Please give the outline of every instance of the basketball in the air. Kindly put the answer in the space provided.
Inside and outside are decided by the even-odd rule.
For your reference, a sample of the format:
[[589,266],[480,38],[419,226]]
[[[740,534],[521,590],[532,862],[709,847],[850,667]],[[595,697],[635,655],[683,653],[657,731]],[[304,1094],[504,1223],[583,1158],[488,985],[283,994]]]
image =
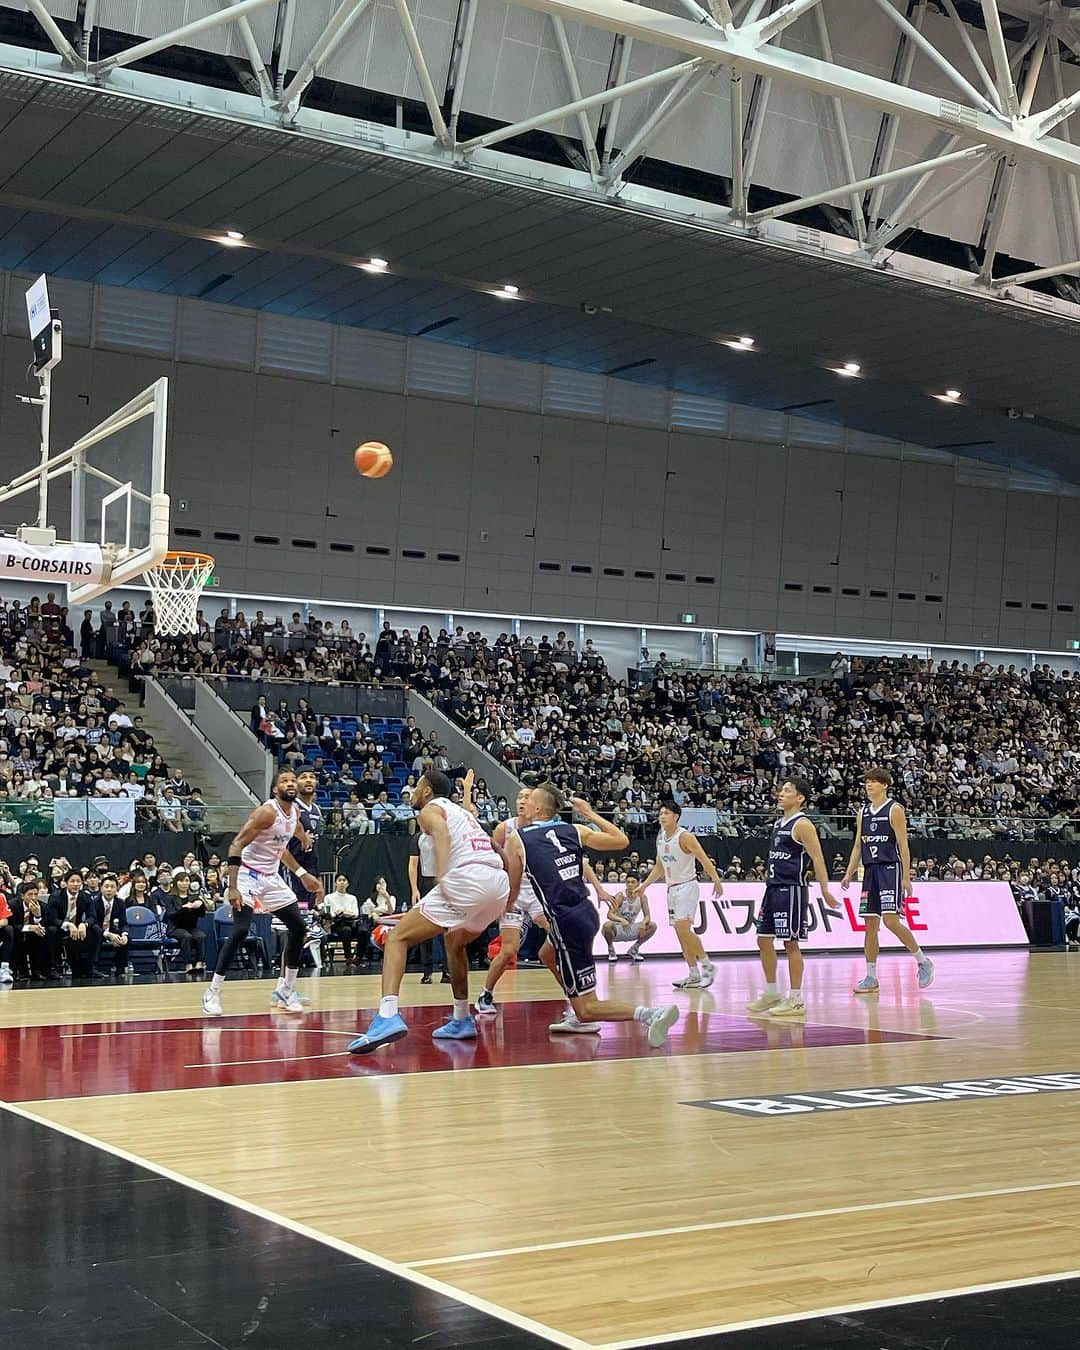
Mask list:
[[389,448],[384,443],[369,441],[360,445],[354,452],[355,467],[359,473],[368,478],[380,478],[388,474],[393,466],[393,457]]

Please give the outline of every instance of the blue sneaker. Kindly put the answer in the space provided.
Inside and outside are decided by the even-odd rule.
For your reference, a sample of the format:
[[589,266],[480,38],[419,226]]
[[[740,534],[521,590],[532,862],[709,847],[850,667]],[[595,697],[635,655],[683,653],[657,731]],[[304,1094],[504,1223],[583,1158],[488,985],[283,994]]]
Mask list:
[[347,1048],[350,1053],[362,1054],[371,1052],[383,1045],[399,1040],[408,1034],[407,1024],[398,1013],[392,1017],[386,1018],[376,1015],[373,1019],[366,1033],[351,1042]]
[[853,992],[859,994],[870,994],[879,992],[879,983],[875,976],[867,975],[853,987]]
[[468,1040],[477,1038],[477,1027],[473,1016],[469,1015],[463,1019],[451,1018],[443,1025],[435,1029],[432,1033],[432,1039],[449,1040]]
[[933,983],[934,977],[934,966],[931,960],[925,958],[918,963],[918,986],[920,990],[926,989]]

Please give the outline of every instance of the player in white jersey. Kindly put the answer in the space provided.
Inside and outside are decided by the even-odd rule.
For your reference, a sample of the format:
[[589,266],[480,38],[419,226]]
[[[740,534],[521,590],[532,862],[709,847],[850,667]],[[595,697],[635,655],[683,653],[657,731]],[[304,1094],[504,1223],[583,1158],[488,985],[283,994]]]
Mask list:
[[[527,878],[523,878],[515,903],[503,914],[499,927],[500,949],[488,969],[484,989],[475,1004],[476,1014],[495,1015],[498,1010],[493,998],[493,992],[499,980],[518,953],[526,925],[532,922],[547,932],[549,927],[540,902]],[[497,823],[491,838],[498,853],[503,856],[507,841],[519,830],[519,816]],[[521,788],[516,799],[519,812],[530,793],[530,788]]]
[[323,887],[288,850],[289,841],[302,830],[296,805],[297,779],[293,769],[281,769],[274,778],[271,798],[253,811],[231,844],[228,856],[228,899],[234,911],[233,929],[218,956],[214,976],[202,999],[203,1012],[213,1017],[222,1015],[220,992],[237,949],[246,940],[255,912],[275,913],[288,931],[284,969],[272,997],[272,1005],[286,1012],[302,1013],[305,1008],[294,988],[307,931],[296,897],[279,870],[283,864],[318,902],[322,897]]
[[421,778],[412,796],[421,832],[419,846],[424,873],[437,877],[437,886],[404,916],[389,935],[384,949],[381,1004],[366,1033],[349,1043],[351,1053],[367,1053],[407,1035],[408,1027],[398,1010],[398,996],[410,948],[443,933],[454,1001],[451,1019],[432,1034],[438,1040],[474,1039],[477,1034],[468,999],[468,943],[505,913],[510,894],[508,878],[501,858],[481,826],[465,809],[450,800],[451,782],[443,772],[429,769]]
[[630,877],[621,894],[608,900],[608,918],[601,931],[608,948],[608,961],[612,964],[617,962],[618,956],[614,945],[616,941],[632,942],[628,954],[633,962],[644,962],[639,948],[657,933],[657,925],[652,920],[647,896],[637,877]]
[[692,833],[680,827],[681,808],[673,802],[661,807],[659,813],[660,828],[656,843],[656,862],[642,883],[643,890],[662,877],[666,883],[669,918],[674,927],[688,970],[687,976],[674,982],[674,987],[686,989],[703,988],[712,984],[715,970],[698,935],[693,930],[693,921],[698,909],[699,899],[697,868],[699,863],[713,884],[713,897],[721,898],[723,890],[721,879],[713,863]]

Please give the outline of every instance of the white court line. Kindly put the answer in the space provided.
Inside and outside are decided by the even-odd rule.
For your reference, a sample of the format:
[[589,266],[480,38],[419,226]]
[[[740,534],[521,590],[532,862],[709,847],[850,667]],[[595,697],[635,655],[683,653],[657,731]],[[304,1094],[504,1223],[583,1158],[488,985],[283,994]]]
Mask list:
[[1067,1181],[876,1202],[847,1206],[678,1226],[547,1243],[421,1260],[408,1263],[412,1269],[480,1261],[485,1259],[602,1245],[708,1231],[715,1231],[894,1209],[898,1209],[957,1201],[1080,1188],[1080,1179]]
[[550,1342],[567,1350],[596,1350],[592,1344],[549,1327],[367,1250],[186,1176],[131,1152],[50,1120],[11,1103],[0,1101],[0,1109],[50,1129],[221,1202],[408,1281]]
[[[171,1034],[191,1034],[197,1026],[218,1032],[229,1031],[251,1034],[260,1030],[245,1026],[236,1026],[220,1023],[215,1020],[194,1020],[191,1027],[154,1030],[125,1030],[110,1032],[63,1034],[59,1039],[86,1039],[127,1035],[148,1035],[157,1036]],[[264,1030],[279,1032],[286,1031],[290,1034],[305,1034],[356,1038],[357,1031],[336,1031],[328,1029],[310,1028],[292,1024],[276,1024]]]
[[724,1334],[826,1318],[883,1308],[890,1308],[1002,1290],[1019,1288],[1080,1278],[1080,1270],[1069,1270],[1011,1280],[1004,1280],[889,1298],[870,1300],[734,1323],[724,1323],[672,1333],[606,1343],[594,1346],[591,1350],[646,1350],[650,1347],[675,1343],[710,1335]]
[[313,1055],[302,1055],[261,1059],[254,1059],[239,1061],[218,1061],[207,1063],[188,1064],[183,1067],[187,1070],[204,1069],[277,1063],[287,1063],[318,1059],[343,1057],[348,1051],[333,1052]]

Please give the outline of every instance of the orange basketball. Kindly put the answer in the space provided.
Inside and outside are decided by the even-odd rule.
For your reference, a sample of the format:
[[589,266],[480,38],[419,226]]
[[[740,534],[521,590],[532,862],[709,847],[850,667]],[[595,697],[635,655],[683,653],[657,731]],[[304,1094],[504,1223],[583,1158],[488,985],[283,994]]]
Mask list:
[[354,452],[354,461],[357,471],[365,477],[378,479],[388,474],[393,466],[393,457],[391,451],[384,443],[369,441],[360,445]]
[[398,916],[393,916],[393,923],[386,920],[381,921],[375,928],[372,934],[372,942],[381,949],[384,948],[388,935],[392,932],[398,921]]

